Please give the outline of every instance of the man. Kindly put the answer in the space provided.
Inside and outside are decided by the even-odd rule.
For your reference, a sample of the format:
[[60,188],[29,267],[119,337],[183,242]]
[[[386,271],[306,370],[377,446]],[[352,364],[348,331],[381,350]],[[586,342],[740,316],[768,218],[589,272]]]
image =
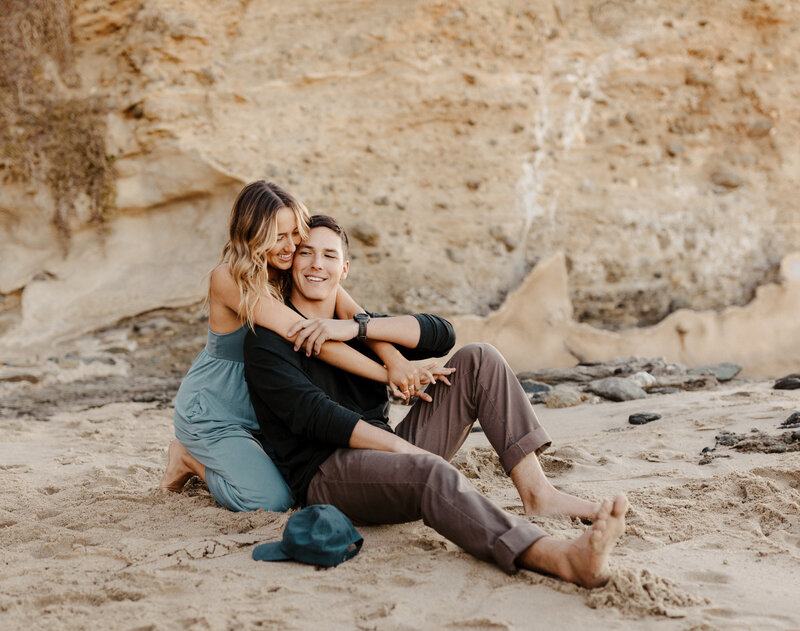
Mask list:
[[[587,587],[603,585],[608,579],[608,556],[624,529],[625,495],[597,504],[557,491],[545,478],[536,454],[551,444],[513,373],[498,352],[490,345],[469,345],[457,351],[445,366],[455,371],[440,372],[428,379],[434,382],[413,407],[393,432],[387,422],[388,403],[385,386],[345,373],[311,356],[296,352],[292,343],[261,327],[247,335],[244,348],[246,380],[263,435],[296,498],[302,504],[331,503],[357,522],[367,524],[397,523],[419,519],[478,558],[495,562],[508,573],[520,567],[546,572]],[[334,318],[338,283],[348,275],[347,237],[331,217],[316,215],[310,221],[310,236],[295,252],[290,306],[309,320],[309,330],[316,330],[324,319]],[[543,515],[566,514],[595,520],[592,526],[574,541],[555,540],[527,520],[508,514],[478,492],[448,461],[456,453],[477,418],[520,494],[527,513]],[[349,337],[393,342],[410,359],[445,355],[455,342],[450,323],[433,315],[419,314],[389,318],[364,317],[336,324],[340,331],[347,326]]]

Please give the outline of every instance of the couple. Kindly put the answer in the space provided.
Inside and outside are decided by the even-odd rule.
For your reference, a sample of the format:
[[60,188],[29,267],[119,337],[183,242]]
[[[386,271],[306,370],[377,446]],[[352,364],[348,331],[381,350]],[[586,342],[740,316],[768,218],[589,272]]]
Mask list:
[[[244,187],[232,209],[229,238],[218,266],[212,271],[209,293],[209,339],[181,385],[175,406],[175,433],[161,487],[178,492],[193,474],[201,477],[218,503],[233,510],[286,510],[294,504],[333,504],[356,522],[367,524],[397,523],[419,519],[478,558],[494,562],[509,573],[521,566],[593,588],[608,581],[608,556],[624,530],[625,495],[598,504],[557,491],[545,478],[536,454],[551,444],[513,373],[494,347],[477,343],[462,348],[442,367],[432,364],[419,368],[410,361],[448,354],[455,342],[451,324],[436,316],[425,314],[378,318],[365,313],[339,285],[349,270],[347,235],[330,216],[309,216],[303,205],[276,185],[260,181]],[[525,519],[510,515],[482,495],[449,463],[477,419],[518,490],[526,512],[533,515],[564,514],[593,520],[593,525],[575,540],[556,540]],[[402,399],[419,398],[394,431],[388,426],[386,383]]]

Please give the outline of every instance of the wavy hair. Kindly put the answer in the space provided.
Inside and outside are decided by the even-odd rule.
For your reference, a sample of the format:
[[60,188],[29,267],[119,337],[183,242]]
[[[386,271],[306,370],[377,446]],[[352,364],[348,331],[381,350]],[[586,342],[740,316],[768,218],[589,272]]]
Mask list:
[[268,273],[267,254],[276,244],[278,239],[277,214],[281,208],[288,207],[294,212],[301,239],[307,238],[309,213],[305,205],[275,183],[259,180],[246,185],[238,195],[232,207],[229,225],[229,239],[224,245],[218,265],[226,263],[240,293],[238,315],[252,330],[254,323],[256,302],[266,293],[280,302],[290,289],[291,274],[279,269],[275,278],[270,279]]

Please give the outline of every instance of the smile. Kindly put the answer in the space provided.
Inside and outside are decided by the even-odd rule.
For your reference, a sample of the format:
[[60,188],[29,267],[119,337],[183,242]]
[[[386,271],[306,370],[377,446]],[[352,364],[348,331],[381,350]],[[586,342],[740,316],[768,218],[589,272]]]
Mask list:
[[304,277],[309,281],[312,282],[324,282],[326,279],[316,276],[315,276],[308,275]]

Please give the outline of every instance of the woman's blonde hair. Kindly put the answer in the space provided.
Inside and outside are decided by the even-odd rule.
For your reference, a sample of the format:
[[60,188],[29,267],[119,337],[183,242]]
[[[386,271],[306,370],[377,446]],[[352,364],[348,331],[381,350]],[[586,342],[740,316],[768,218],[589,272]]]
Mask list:
[[254,323],[256,302],[267,292],[274,299],[282,301],[291,284],[291,273],[279,270],[274,279],[270,280],[268,273],[267,252],[276,245],[278,238],[277,213],[281,208],[288,207],[294,212],[301,239],[307,238],[309,213],[305,205],[275,183],[259,180],[246,185],[235,199],[230,216],[229,237],[223,249],[218,265],[226,262],[240,293],[238,315],[252,330]]

